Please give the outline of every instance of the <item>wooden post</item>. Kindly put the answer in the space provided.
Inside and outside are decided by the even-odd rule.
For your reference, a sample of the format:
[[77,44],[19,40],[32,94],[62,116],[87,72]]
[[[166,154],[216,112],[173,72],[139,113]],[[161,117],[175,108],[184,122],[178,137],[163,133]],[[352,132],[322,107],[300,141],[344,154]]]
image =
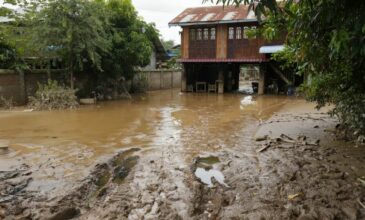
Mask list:
[[163,87],[163,82],[162,75],[162,71],[160,71],[160,89],[164,88]]
[[187,74],[186,67],[185,65],[187,64],[183,64],[181,72],[181,90],[182,92],[186,92],[187,88],[187,84],[186,86],[187,80]]
[[264,94],[265,86],[265,78],[266,68],[266,64],[261,64],[259,70],[259,82],[258,95],[262,95]]
[[218,81],[217,85],[218,89],[218,94],[223,94],[224,92],[224,73],[222,69],[220,70],[219,71],[218,76],[218,80],[216,81]]

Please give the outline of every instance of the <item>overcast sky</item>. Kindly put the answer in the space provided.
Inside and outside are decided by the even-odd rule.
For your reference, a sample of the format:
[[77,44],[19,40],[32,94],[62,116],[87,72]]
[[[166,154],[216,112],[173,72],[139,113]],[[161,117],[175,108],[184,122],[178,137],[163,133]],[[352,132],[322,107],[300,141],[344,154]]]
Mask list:
[[[180,13],[186,8],[191,7],[203,6],[202,0],[132,0],[132,1],[140,16],[144,18],[145,21],[150,22],[154,22],[159,30],[161,35],[163,39],[168,40],[174,40],[178,45],[180,42],[180,38],[179,34],[180,28],[178,27],[174,27],[168,28],[168,22],[170,21]],[[204,6],[211,5],[211,3],[205,3]],[[2,4],[4,0],[0,0],[0,4]]]
[[[180,37],[179,35],[180,27],[174,27],[168,28],[168,22],[170,21],[180,13],[186,8],[190,7],[203,6],[202,0],[132,0],[132,1],[140,16],[144,18],[145,21],[150,22],[154,22],[159,30],[161,34],[163,39],[168,40],[174,40],[176,44],[180,44]],[[205,3],[204,6],[212,5],[209,3]]]

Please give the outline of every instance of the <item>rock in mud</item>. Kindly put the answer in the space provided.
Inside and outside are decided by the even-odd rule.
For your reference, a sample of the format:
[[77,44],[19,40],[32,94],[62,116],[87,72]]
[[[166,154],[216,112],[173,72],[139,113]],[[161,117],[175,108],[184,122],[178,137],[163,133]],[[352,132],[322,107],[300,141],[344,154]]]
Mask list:
[[269,136],[267,135],[263,135],[265,136],[259,136],[255,138],[255,141],[260,142],[260,141],[264,141],[269,139]]
[[48,220],[66,220],[71,219],[76,217],[80,214],[80,210],[75,208],[65,208],[65,209],[59,212],[52,216],[53,217],[48,218]]

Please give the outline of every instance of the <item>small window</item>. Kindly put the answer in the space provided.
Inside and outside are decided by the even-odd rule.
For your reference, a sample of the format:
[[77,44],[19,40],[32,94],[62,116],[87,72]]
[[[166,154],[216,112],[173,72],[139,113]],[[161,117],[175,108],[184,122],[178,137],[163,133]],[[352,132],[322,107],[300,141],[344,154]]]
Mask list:
[[190,38],[193,42],[194,41],[196,37],[195,34],[195,29],[191,29],[190,32]]
[[202,40],[202,29],[197,29],[197,40]]
[[247,33],[248,27],[246,26],[245,25],[243,33],[243,37],[244,39],[248,39]]
[[211,28],[210,33],[210,38],[211,40],[215,40],[216,38],[216,29],[215,28]]
[[208,40],[209,38],[209,29],[208,28],[204,28],[203,37],[204,40]]
[[237,27],[236,30],[236,39],[242,39],[242,28],[241,27]]
[[233,27],[229,27],[228,39],[234,39],[234,28]]

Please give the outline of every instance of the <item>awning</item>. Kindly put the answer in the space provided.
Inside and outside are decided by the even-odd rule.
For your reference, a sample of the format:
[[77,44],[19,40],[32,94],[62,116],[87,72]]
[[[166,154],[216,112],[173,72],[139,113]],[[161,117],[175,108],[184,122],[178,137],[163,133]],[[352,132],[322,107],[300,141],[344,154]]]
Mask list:
[[260,47],[259,52],[259,53],[264,54],[269,54],[278,52],[283,50],[284,48],[284,46],[282,45],[273,45],[269,46],[264,46]]
[[177,61],[181,63],[256,63],[267,62],[270,61],[266,58],[250,58],[232,59],[220,59],[208,58],[205,58],[201,59],[178,59]]

